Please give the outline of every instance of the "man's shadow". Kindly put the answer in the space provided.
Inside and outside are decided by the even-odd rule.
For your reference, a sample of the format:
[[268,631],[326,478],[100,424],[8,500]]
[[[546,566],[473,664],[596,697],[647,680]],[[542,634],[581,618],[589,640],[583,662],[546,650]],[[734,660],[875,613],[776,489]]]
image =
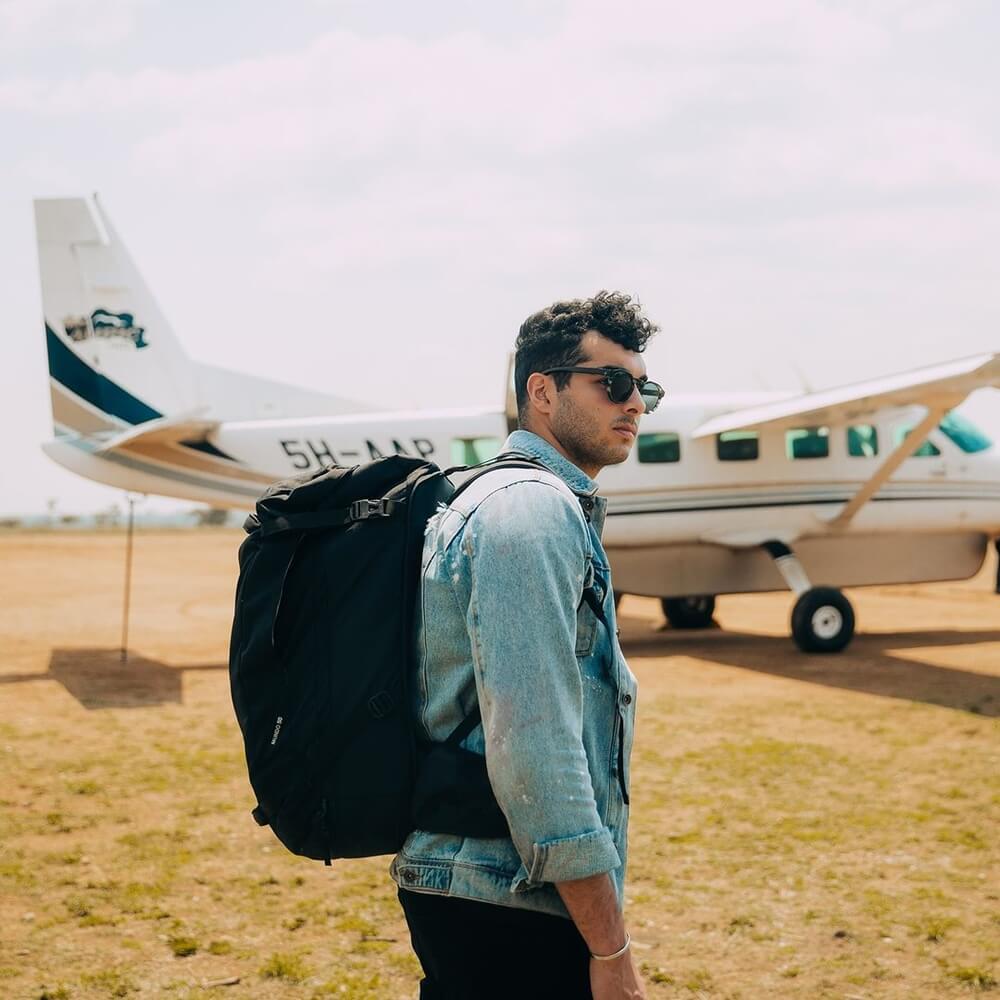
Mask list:
[[[623,650],[627,656],[688,656],[751,671],[868,694],[921,702],[991,717],[1000,717],[1000,676],[928,664],[906,657],[901,649],[1000,642],[1000,630],[961,631],[939,630],[886,633],[858,633],[845,651],[835,654],[807,654],[800,652],[789,637],[774,637],[709,628],[695,632],[669,629],[651,631],[649,620],[626,616],[621,617]],[[1000,645],[986,663],[994,668],[1000,660]]]
[[126,662],[121,661],[120,649],[52,649],[47,672],[0,676],[0,685],[52,679],[59,683],[87,709],[144,707],[182,702],[182,674],[188,671],[214,671],[228,669],[225,663],[172,666],[130,652]]

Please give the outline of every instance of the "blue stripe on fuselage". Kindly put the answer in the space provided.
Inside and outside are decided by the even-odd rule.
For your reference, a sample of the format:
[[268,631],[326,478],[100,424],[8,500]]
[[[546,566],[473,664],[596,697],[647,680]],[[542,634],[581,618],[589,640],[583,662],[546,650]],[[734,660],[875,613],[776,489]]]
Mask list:
[[46,323],[46,337],[50,375],[67,389],[97,409],[134,425],[160,418],[162,414],[130,393],[102,374],[96,371],[74,353]]

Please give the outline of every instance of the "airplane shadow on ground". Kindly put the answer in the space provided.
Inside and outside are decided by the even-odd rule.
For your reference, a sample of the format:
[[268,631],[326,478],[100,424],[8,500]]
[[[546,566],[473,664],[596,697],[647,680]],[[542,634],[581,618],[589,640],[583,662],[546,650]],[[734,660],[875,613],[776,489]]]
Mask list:
[[226,663],[204,664],[176,667],[130,652],[126,662],[121,662],[120,649],[54,649],[51,653],[48,672],[0,676],[0,685],[39,680],[53,680],[59,683],[86,709],[131,708],[182,703],[182,674],[189,671],[213,671],[229,669]]
[[[622,647],[627,656],[687,656],[738,668],[863,693],[927,703],[990,717],[1000,717],[1000,676],[928,664],[906,658],[900,649],[1000,642],[1000,630],[966,631],[946,630],[856,635],[848,649],[840,654],[821,655],[800,653],[789,638],[711,629],[694,632],[675,631],[668,628],[650,632],[647,620],[622,616]],[[226,662],[174,667],[132,652],[123,664],[118,649],[53,649],[48,672],[0,676],[0,685],[41,680],[56,680],[86,709],[129,708],[182,703],[182,674],[187,671],[215,671],[228,669]]]
[[926,703],[990,717],[1000,717],[1000,676],[928,664],[906,657],[904,649],[1000,642],[1000,630],[967,631],[945,630],[856,635],[846,651],[836,654],[804,654],[797,649],[790,638],[708,629],[697,632],[683,632],[664,628],[659,631],[640,631],[647,621],[623,616],[621,643],[626,656],[661,656],[682,655],[712,661],[718,664],[857,692]]

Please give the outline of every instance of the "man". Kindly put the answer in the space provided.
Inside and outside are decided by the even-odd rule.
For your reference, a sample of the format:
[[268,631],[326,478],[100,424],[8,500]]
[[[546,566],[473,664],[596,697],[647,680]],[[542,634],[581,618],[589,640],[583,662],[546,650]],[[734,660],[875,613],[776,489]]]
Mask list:
[[462,745],[485,757],[490,785],[509,826],[510,837],[475,838],[416,830],[391,866],[417,954],[425,972],[420,997],[477,1000],[489,998],[643,998],[622,913],[628,807],[628,769],[637,688],[619,647],[608,563],[600,538],[606,506],[593,479],[604,466],[624,462],[634,444],[640,416],[657,404],[664,391],[646,379],[641,353],[656,329],[626,294],[602,292],[591,299],[557,303],[525,320],[518,336],[514,371],[520,423],[503,448],[539,459],[545,469],[501,469],[482,476],[428,522],[416,621],[417,673],[414,685],[418,730],[429,741],[442,743],[478,705],[483,719]]

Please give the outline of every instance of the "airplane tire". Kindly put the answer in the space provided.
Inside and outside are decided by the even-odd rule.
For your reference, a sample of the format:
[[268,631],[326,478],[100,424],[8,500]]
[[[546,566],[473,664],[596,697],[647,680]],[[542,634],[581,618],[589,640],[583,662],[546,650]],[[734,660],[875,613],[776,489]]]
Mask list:
[[810,653],[824,653],[839,652],[847,646],[854,634],[855,620],[853,609],[849,601],[840,590],[830,587],[813,587],[801,594],[795,604],[791,615],[791,628],[794,641],[802,651]]
[[711,595],[697,595],[680,598],[661,598],[661,605],[663,612],[671,626],[676,629],[697,629],[706,628],[712,625],[715,606],[715,597]]

